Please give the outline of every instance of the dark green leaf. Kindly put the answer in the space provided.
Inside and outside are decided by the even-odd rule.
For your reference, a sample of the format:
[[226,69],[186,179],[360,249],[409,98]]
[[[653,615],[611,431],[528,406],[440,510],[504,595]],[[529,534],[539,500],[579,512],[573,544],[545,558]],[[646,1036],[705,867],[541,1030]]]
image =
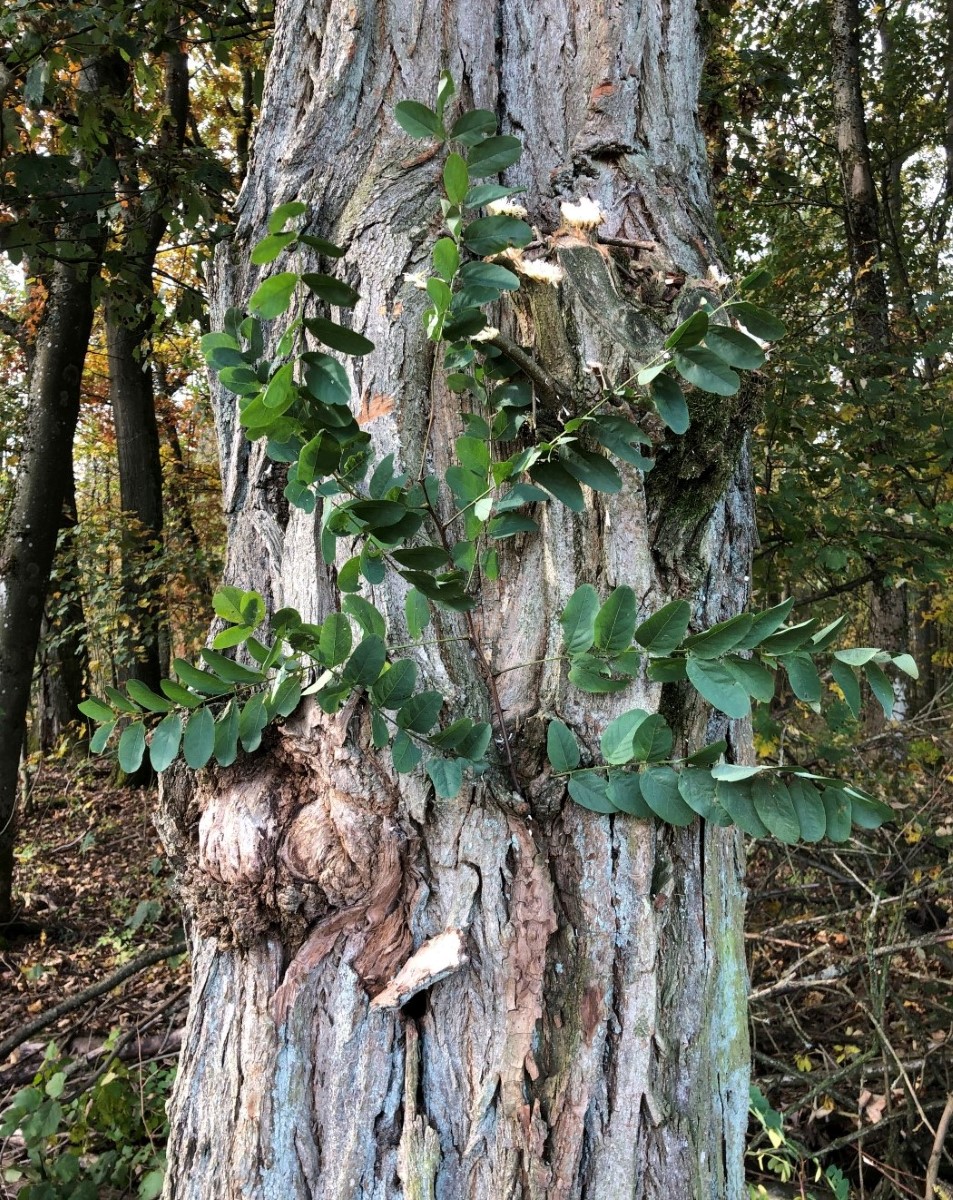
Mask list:
[[758,816],[751,798],[751,780],[745,780],[734,782],[719,780],[716,787],[716,801],[729,815],[733,823],[751,836],[758,838],[765,837],[768,831]]
[[[460,206],[465,199],[469,188],[469,176],[466,163],[462,156],[453,151],[448,157],[445,164],[443,173],[444,187],[448,198],[452,204]],[[452,278],[452,274],[446,278]]]
[[830,666],[831,674],[834,681],[842,691],[845,702],[856,720],[859,716],[861,708],[861,694],[860,687],[855,670],[846,664],[840,662],[835,659],[831,661]]
[[726,668],[737,682],[741,684],[754,699],[764,703],[770,702],[773,698],[775,690],[775,679],[773,674],[754,659],[743,659],[736,655],[730,655],[723,660]]
[[78,705],[79,711],[95,722],[100,723],[114,720],[114,711],[104,703],[94,698],[89,698]]
[[702,310],[698,310],[692,314],[675,329],[664,342],[665,349],[672,349],[678,346],[683,348],[697,345],[704,338],[709,327],[709,319],[707,313]]
[[[300,357],[305,366],[305,385],[309,393],[324,405],[347,406],[350,400],[350,384],[345,371],[341,364],[327,354],[317,351],[310,351]],[[326,411],[323,415],[322,424],[328,424],[328,420],[332,415],[331,411]],[[345,413],[345,419],[350,422],[350,413]]]
[[268,716],[265,705],[265,696],[261,693],[256,693],[247,701],[242,709],[238,725],[238,734],[242,747],[249,753],[254,752],[260,745],[263,731],[268,722]]
[[418,670],[416,663],[407,659],[399,659],[390,664],[372,688],[372,697],[377,704],[386,709],[398,709],[411,697],[417,684]]
[[124,684],[130,697],[138,704],[149,711],[160,713],[169,713],[174,705],[165,698],[156,694],[146,685],[138,679],[130,679]]
[[895,696],[891,682],[883,670],[874,662],[869,662],[864,665],[863,670],[866,675],[871,690],[883,709],[885,717],[889,720],[892,716],[895,702]]
[[549,724],[547,732],[547,757],[555,773],[562,773],[575,770],[579,765],[581,757],[579,747],[573,734],[564,723],[558,720],[552,720]]
[[475,261],[466,263],[460,270],[460,279],[466,286],[477,286],[491,288],[498,292],[515,290],[519,288],[519,277],[505,265]]
[[750,629],[752,618],[749,614],[740,614],[734,617],[716,624],[707,630],[686,639],[682,644],[682,649],[689,651],[699,659],[714,659],[720,657],[744,639]]
[[614,679],[605,672],[604,665],[600,660],[585,655],[573,661],[568,676],[569,682],[581,690],[591,694],[608,694],[618,692],[632,686],[629,678]]
[[183,741],[183,750],[186,763],[192,770],[204,767],[210,759],[214,750],[215,734],[215,722],[208,708],[203,706],[192,714],[187,725]]
[[845,791],[829,788],[825,788],[822,792],[822,800],[826,815],[826,835],[829,840],[835,843],[842,843],[847,841],[850,836],[852,819],[852,808],[851,799]]
[[793,844],[798,841],[800,834],[800,825],[795,807],[784,783],[776,774],[762,774],[751,781],[751,798],[758,816],[769,832],[785,844]]
[[652,766],[644,769],[641,774],[641,789],[643,798],[652,811],[663,821],[669,824],[679,826],[688,826],[695,818],[695,813],[686,803],[679,792],[678,773],[670,766]]
[[138,715],[142,710],[139,705],[135,703],[116,689],[109,685],[105,685],[104,690],[108,698],[112,703],[115,710],[131,715]]
[[291,232],[268,235],[257,244],[250,255],[250,260],[253,264],[260,265],[266,264],[275,260],[289,244],[296,240],[296,234]]
[[786,670],[791,687],[796,697],[806,703],[813,704],[819,702],[821,697],[821,685],[817,670],[811,658],[804,654],[796,654],[784,657],[779,660]]
[[433,784],[436,796],[443,799],[451,799],[457,795],[462,785],[463,771],[463,764],[459,758],[447,758],[441,757],[429,759],[425,764],[425,769]]
[[390,739],[390,730],[386,720],[377,712],[371,712],[372,744],[375,749],[381,749],[389,743]]
[[530,477],[547,490],[568,508],[575,512],[583,512],[585,507],[584,495],[579,484],[560,462],[553,460],[543,462],[537,462],[529,468]]
[[422,734],[428,733],[437,722],[444,700],[443,695],[437,691],[424,691],[413,696],[399,709],[396,720],[400,728]]
[[625,584],[614,589],[595,617],[595,644],[598,649],[609,655],[618,654],[629,647],[632,642],[636,621],[636,600],[634,591]]
[[785,326],[769,312],[748,302],[737,302],[732,305],[732,313],[746,329],[757,338],[767,342],[774,342],[784,337],[786,332]]
[[660,713],[649,715],[637,728],[632,742],[635,760],[639,762],[656,762],[669,758],[673,747],[673,736],[672,731],[665,719]]
[[90,752],[94,754],[99,754],[103,752],[116,726],[117,721],[113,719],[99,726],[90,740],[89,745]]
[[779,628],[777,632],[762,640],[759,647],[762,653],[778,656],[794,652],[807,642],[816,628],[818,623],[817,619],[811,619],[797,625]]
[[360,297],[358,292],[347,284],[333,276],[321,273],[303,273],[301,278],[308,288],[328,304],[339,307],[349,308],[354,306]]
[[616,810],[643,820],[653,819],[653,814],[642,796],[640,775],[636,772],[610,772],[608,783],[607,796],[610,802]]
[[374,343],[361,334],[324,318],[306,318],[304,323],[309,332],[325,344],[336,350],[349,355],[360,356],[370,353],[374,348]]
[[471,148],[467,157],[467,164],[470,176],[478,178],[501,172],[518,161],[522,152],[522,145],[518,138],[508,136],[488,137]]
[[381,637],[372,634],[367,636],[359,643],[345,665],[342,672],[342,680],[350,685],[369,687],[377,681],[386,660],[386,647]]
[[431,616],[428,601],[416,588],[410,588],[405,599],[405,616],[408,627],[408,631],[412,639],[419,639],[430,622]]
[[342,602],[342,607],[345,612],[354,618],[365,633],[374,635],[382,639],[386,636],[386,623],[384,617],[374,605],[361,596],[349,595]]
[[400,127],[410,136],[415,139],[434,138],[443,139],[444,133],[442,123],[435,112],[418,101],[400,101],[394,108],[395,119]]
[[293,675],[282,680],[270,702],[270,706],[273,712],[283,717],[289,717],[297,707],[301,698],[301,688],[299,680]]
[[495,133],[497,128],[497,119],[495,114],[488,110],[478,109],[463,114],[456,120],[450,130],[449,137],[454,140],[460,141],[467,145],[472,145],[487,136]]
[[462,235],[463,240],[472,253],[480,257],[485,257],[499,252],[511,246],[522,248],[533,240],[533,230],[529,225],[515,217],[498,215],[476,219],[465,226]]
[[618,471],[608,459],[599,454],[574,447],[563,447],[560,451],[560,462],[569,474],[595,491],[610,494],[616,493],[621,489],[622,481]]
[[679,646],[687,630],[691,615],[690,605],[685,600],[676,600],[667,604],[638,626],[634,632],[635,640],[652,653],[658,655],[668,655]]
[[531,533],[538,532],[539,527],[533,519],[514,512],[505,512],[504,514],[491,520],[487,528],[488,535],[495,540],[500,540],[521,533]]
[[735,395],[740,385],[740,379],[736,372],[710,351],[700,347],[693,347],[682,350],[676,350],[673,355],[673,362],[680,375],[690,383],[704,391],[723,396]]
[[894,819],[893,810],[888,806],[868,795],[859,793],[849,787],[847,791],[851,799],[851,807],[852,823],[861,829],[875,829]]
[[690,425],[690,413],[682,390],[678,383],[667,374],[661,374],[650,383],[650,393],[657,412],[666,425],[677,435],[685,434]]
[[322,238],[313,235],[299,234],[298,240],[328,257],[335,258],[343,257],[346,252],[344,249]]
[[767,767],[759,765],[747,765],[731,763],[721,763],[712,767],[711,773],[713,778],[720,781],[735,782],[750,779],[765,772]]
[[761,367],[765,360],[765,355],[758,343],[744,334],[727,326],[712,325],[704,340],[707,347],[729,366],[740,369],[752,370]]
[[563,629],[564,642],[567,653],[573,655],[584,653],[592,646],[595,636],[595,622],[600,606],[597,592],[591,584],[583,584],[574,592],[560,616],[560,623]]
[[203,648],[201,655],[209,668],[221,679],[229,683],[250,684],[260,683],[265,679],[262,672],[250,669],[210,649]]
[[632,761],[635,755],[634,738],[639,727],[649,719],[649,713],[639,709],[634,709],[622,714],[610,722],[603,733],[600,742],[602,756],[607,763],[614,765],[623,765]]
[[727,742],[720,739],[713,743],[704,746],[687,757],[686,762],[692,764],[711,766],[717,763],[721,757],[727,750]]
[[351,650],[352,638],[350,623],[343,613],[331,613],[322,624],[318,650],[322,664],[328,667],[336,667],[346,660]]
[[602,814],[611,814],[616,811],[615,807],[608,798],[608,782],[602,776],[591,771],[583,771],[571,777],[568,784],[568,791],[573,800],[577,803],[591,811]]
[[304,214],[307,210],[307,206],[303,201],[295,200],[280,204],[270,215],[268,219],[268,229],[270,234],[280,234],[285,228],[288,221]]
[[164,717],[155,728],[152,733],[150,741],[150,761],[153,768],[159,774],[167,769],[178,753],[182,734],[182,725],[181,718],[178,714],[173,712]]
[[824,837],[826,830],[826,810],[819,791],[811,781],[792,776],[787,781],[788,791],[796,813],[801,837],[805,842],[818,842]]
[[748,716],[750,712],[750,704],[747,689],[737,682],[729,670],[722,664],[717,661],[710,661],[689,657],[686,662],[686,668],[688,679],[703,698],[714,707],[735,720]]
[[692,810],[704,819],[708,820],[716,801],[716,782],[709,771],[699,767],[686,767],[678,773],[678,786],[681,797]]
[[392,746],[392,757],[395,770],[399,773],[408,773],[414,770],[422,759],[422,752],[419,746],[403,730],[399,730],[395,735]]
[[794,605],[793,597],[765,611],[751,614],[753,618],[753,623],[744,640],[735,648],[745,650],[755,648],[766,638],[778,630],[790,614]]
[[237,701],[233,699],[229,703],[225,710],[216,722],[214,752],[216,760],[220,766],[225,767],[232,765],[237,757],[239,725],[239,712]]
[[230,684],[225,682],[205,671],[197,668],[184,659],[176,659],[173,663],[173,667],[177,675],[184,685],[204,695],[218,696],[231,695],[234,689]]
[[118,758],[121,769],[127,774],[134,774],[141,765],[145,749],[145,731],[141,722],[134,722],[126,726],[120,737],[118,749]]

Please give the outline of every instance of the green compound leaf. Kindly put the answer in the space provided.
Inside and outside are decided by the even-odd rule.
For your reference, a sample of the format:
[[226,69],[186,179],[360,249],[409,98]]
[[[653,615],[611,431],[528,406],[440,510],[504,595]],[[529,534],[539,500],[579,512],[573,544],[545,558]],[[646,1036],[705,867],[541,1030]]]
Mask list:
[[331,613],[322,624],[318,648],[318,652],[322,664],[328,667],[336,667],[346,660],[351,650],[352,638],[350,622],[343,613]]
[[428,733],[436,723],[444,702],[444,696],[439,691],[423,691],[412,696],[398,711],[396,720],[398,728],[422,734]]
[[659,655],[668,655],[679,646],[686,633],[691,617],[690,605],[685,600],[677,600],[669,603],[638,626],[634,633],[635,640],[652,654]]
[[860,685],[855,670],[850,666],[835,659],[830,662],[831,676],[843,694],[845,702],[855,719],[859,718],[861,707],[861,694]]
[[394,767],[398,773],[408,773],[414,770],[420,762],[422,757],[422,750],[410,737],[405,731],[399,729],[394,738],[391,750]]
[[278,316],[287,310],[299,278],[298,273],[284,272],[270,277],[260,284],[249,300],[249,310],[264,319],[271,319]]
[[154,728],[150,741],[150,763],[158,774],[167,769],[178,753],[182,734],[182,721],[178,713],[170,713]]
[[488,137],[471,148],[467,157],[467,166],[471,177],[477,178],[499,173],[518,161],[522,153],[522,145],[519,139],[509,136]]
[[451,799],[457,795],[462,785],[463,777],[463,762],[458,758],[449,758],[442,757],[429,759],[425,764],[425,770],[433,783],[435,792],[438,797],[444,799]]
[[744,718],[750,714],[750,703],[747,689],[737,682],[732,673],[721,662],[704,660],[689,656],[686,662],[686,668],[688,679],[703,698],[714,707],[733,719]]
[[895,696],[891,682],[880,666],[873,662],[864,663],[863,669],[872,692],[882,707],[885,716],[888,720],[892,717],[895,701]]
[[682,644],[681,648],[692,653],[695,657],[708,660],[720,657],[743,640],[750,630],[753,618],[748,614],[741,614],[716,624],[704,631],[687,638]]
[[227,767],[233,764],[237,757],[239,729],[239,709],[236,700],[232,699],[220,717],[216,721],[215,730],[214,756],[220,766]]
[[793,776],[786,781],[789,794],[797,816],[801,838],[806,842],[819,842],[826,834],[826,810],[821,797],[821,793],[811,781]]
[[758,815],[751,798],[751,779],[734,782],[719,779],[716,786],[716,802],[729,816],[734,824],[754,838],[766,837],[768,832]]
[[215,723],[212,715],[207,707],[201,707],[190,716],[183,740],[183,752],[187,765],[194,770],[204,767],[213,756],[215,737]]
[[673,355],[673,362],[680,375],[688,382],[704,391],[718,395],[729,396],[736,394],[740,385],[740,378],[737,373],[712,352],[701,347],[691,347],[683,350],[676,350]]
[[751,798],[758,816],[770,833],[786,844],[795,844],[800,838],[800,825],[796,808],[785,784],[776,774],[762,774],[751,781]]
[[614,589],[595,617],[594,630],[596,647],[605,654],[611,655],[620,653],[631,645],[636,623],[636,598],[633,589],[625,584]]
[[592,771],[583,771],[571,777],[568,784],[569,794],[576,803],[589,810],[601,814],[613,814],[616,810],[608,796],[608,781],[602,776]]
[[653,379],[650,385],[650,392],[653,403],[660,418],[677,435],[683,435],[690,426],[690,413],[682,390],[678,383],[667,374],[662,374]]
[[120,737],[118,749],[118,758],[121,769],[127,774],[134,774],[141,765],[145,749],[145,730],[141,722],[133,722],[124,729]]
[[595,638],[595,621],[600,608],[598,594],[592,584],[583,584],[574,592],[559,618],[563,629],[564,642],[567,653],[572,656],[584,653],[590,649]]
[[342,681],[354,687],[360,686],[369,687],[377,681],[386,660],[386,646],[381,637],[376,635],[369,635],[362,640],[349,658],[342,671]]
[[649,808],[664,822],[678,826],[688,826],[695,818],[695,814],[682,797],[679,790],[678,772],[668,766],[656,766],[645,768],[641,774],[641,785],[642,795]]
[[634,737],[640,726],[649,719],[649,713],[639,709],[634,709],[619,716],[609,723],[601,737],[600,746],[604,760],[613,765],[623,765],[632,761],[635,756]]
[[575,770],[579,765],[581,757],[579,747],[573,734],[564,723],[558,720],[554,720],[549,723],[547,731],[547,757],[555,773],[562,773]]
[[652,819],[654,815],[642,796],[640,774],[634,772],[610,772],[608,783],[607,796],[614,809],[642,820]]
[[755,370],[762,366],[765,360],[765,354],[758,343],[743,333],[727,326],[713,325],[709,329],[704,339],[705,345],[729,366],[745,370]]
[[374,702],[387,709],[398,709],[410,699],[417,684],[418,670],[416,663],[408,659],[400,659],[390,664],[370,690]]
[[755,337],[767,342],[773,342],[779,340],[785,336],[786,328],[783,323],[766,310],[747,302],[736,302],[731,307],[732,313],[745,328]]
[[716,803],[716,781],[708,770],[698,767],[685,767],[678,773],[678,786],[681,797],[691,809],[705,820],[710,819]]
[[843,790],[831,788],[825,788],[822,792],[822,800],[826,815],[826,836],[830,841],[839,844],[847,841],[850,837],[852,820],[852,806],[850,796]]
[[442,141],[444,134],[442,123],[435,112],[426,106],[416,101],[401,101],[394,107],[394,116],[397,123],[410,137],[417,139],[428,139],[436,137]]

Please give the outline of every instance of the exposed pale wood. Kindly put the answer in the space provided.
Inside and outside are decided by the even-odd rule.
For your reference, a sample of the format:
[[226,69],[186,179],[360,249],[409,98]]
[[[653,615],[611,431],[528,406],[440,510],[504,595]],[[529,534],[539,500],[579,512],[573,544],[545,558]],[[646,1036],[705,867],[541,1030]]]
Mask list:
[[[169,1199],[552,1200],[679,1197],[740,1200],[748,1082],[740,840],[733,832],[696,826],[682,831],[596,816],[572,804],[542,764],[547,719],[558,713],[594,749],[605,723],[628,706],[665,707],[684,743],[727,732],[678,693],[641,681],[625,699],[584,696],[569,688],[560,664],[558,612],[579,583],[632,584],[648,613],[676,595],[688,598],[701,625],[736,613],[747,600],[752,520],[744,437],[749,417],[744,402],[695,402],[693,431],[680,447],[665,443],[650,481],[626,466],[621,494],[591,497],[581,517],[553,504],[541,514],[541,536],[501,542],[501,584],[491,586],[475,625],[493,672],[527,661],[537,665],[496,675],[521,791],[500,767],[450,801],[435,801],[425,780],[392,774],[387,756],[370,751],[362,707],[332,720],[305,704],[259,756],[193,782],[179,773],[166,782],[160,822],[191,918],[195,987],[171,1118]],[[247,256],[274,205],[298,195],[311,205],[311,228],[348,248],[338,267],[363,297],[349,319],[377,345],[353,370],[356,406],[384,396],[394,405],[369,425],[382,455],[393,451],[404,469],[442,471],[459,426],[458,399],[445,390],[419,322],[425,299],[403,276],[424,267],[439,226],[437,154],[402,134],[389,114],[399,98],[432,99],[440,66],[452,69],[467,104],[493,109],[528,148],[507,179],[526,186],[531,218],[544,241],[560,224],[558,201],[591,194],[607,214],[606,235],[656,242],[655,268],[704,288],[716,244],[695,103],[701,58],[694,3],[590,5],[511,0],[485,7],[454,0],[385,0],[370,13],[336,0],[286,0],[277,7],[275,45],[236,242],[217,257],[212,285],[217,318],[257,283]],[[559,247],[579,268],[558,291],[529,283],[493,320],[507,338],[533,347],[542,367],[582,411],[595,392],[590,362],[618,380],[655,351],[680,309],[643,311],[595,246]],[[282,509],[280,472],[237,429],[232,398],[220,396],[217,409],[230,536],[229,579],[319,620],[336,605],[333,584],[316,551],[314,519]],[[413,999],[410,1010],[382,1010],[370,1000],[427,941],[458,929],[469,961]],[[492,717],[486,681],[465,642],[446,641],[416,653],[423,678],[446,693],[451,709]],[[372,593],[399,641],[406,640],[401,582],[390,577]],[[464,621],[439,613],[437,636],[466,634]],[[735,755],[745,758],[749,731],[730,728]],[[538,419],[556,417],[538,394]]]

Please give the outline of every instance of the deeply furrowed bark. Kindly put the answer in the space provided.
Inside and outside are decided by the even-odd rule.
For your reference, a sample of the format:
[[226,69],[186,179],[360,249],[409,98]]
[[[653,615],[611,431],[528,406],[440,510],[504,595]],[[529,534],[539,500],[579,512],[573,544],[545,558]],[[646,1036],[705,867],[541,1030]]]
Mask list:
[[[166,778],[159,823],[180,881],[194,951],[194,996],[173,1107],[166,1197],[500,1200],[641,1197],[740,1198],[748,1085],[740,837],[699,823],[685,831],[592,814],[573,805],[542,763],[547,719],[559,713],[594,749],[605,721],[628,707],[664,708],[684,744],[727,732],[678,691],[642,682],[622,699],[585,696],[568,687],[559,654],[558,613],[579,582],[632,585],[649,613],[677,595],[691,599],[700,626],[738,612],[746,600],[752,522],[744,441],[750,418],[745,401],[696,398],[686,439],[663,438],[652,476],[627,467],[619,496],[594,495],[581,518],[553,503],[542,513],[540,535],[501,543],[501,582],[487,587],[477,621],[480,643],[497,673],[497,684],[521,786],[518,794],[501,768],[444,802],[418,777],[396,776],[370,745],[360,703],[332,719],[305,704],[256,754],[229,770]],[[652,353],[716,258],[703,150],[694,115],[701,55],[695,5],[619,6],[383,2],[372,15],[342,4],[288,0],[277,8],[275,46],[237,240],[218,261],[213,291],[218,318],[256,285],[247,259],[272,207],[296,196],[311,203],[312,228],[349,249],[339,267],[363,296],[352,318],[378,348],[353,367],[356,399],[382,454],[393,451],[405,470],[442,469],[461,422],[421,328],[422,295],[402,277],[424,266],[438,229],[439,154],[403,137],[389,115],[399,98],[432,99],[440,67],[451,69],[468,105],[492,108],[527,147],[511,182],[524,184],[531,218],[546,238],[559,224],[558,201],[589,193],[609,213],[605,234],[657,242],[647,293],[637,296],[594,245],[563,239],[558,252],[568,277],[559,292],[527,281],[515,306],[496,317],[504,333],[533,351],[584,411],[598,392],[590,362],[618,380]],[[318,621],[334,608],[336,591],[316,549],[315,519],[283,507],[281,471],[242,439],[231,400],[220,396],[218,418],[230,535],[229,579]],[[466,642],[444,641],[416,653],[423,673],[448,696],[451,711],[493,718],[486,679]],[[420,946],[448,931],[465,959],[396,1012],[372,1001]],[[397,642],[406,639],[402,584],[390,577],[373,594]],[[466,632],[458,618],[439,613],[434,638]],[[730,728],[734,756],[746,754],[747,730]]]

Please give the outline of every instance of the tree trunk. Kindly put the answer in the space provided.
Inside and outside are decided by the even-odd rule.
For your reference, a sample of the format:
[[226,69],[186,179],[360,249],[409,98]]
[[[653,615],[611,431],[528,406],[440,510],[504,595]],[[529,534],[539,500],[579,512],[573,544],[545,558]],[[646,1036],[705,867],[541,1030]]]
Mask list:
[[91,266],[59,262],[52,267],[48,279],[49,293],[31,371],[27,425],[16,477],[14,497],[0,556],[0,925],[10,919],[18,767],[45,600],[68,483],[72,476],[72,445],[79,409],[83,365],[92,323]]
[[54,572],[53,593],[48,598],[41,629],[41,654],[36,711],[35,740],[41,750],[50,752],[73,725],[74,744],[85,743],[88,722],[78,708],[88,688],[88,658],[85,633],[86,629],[76,551],[73,538],[78,522],[73,467],[71,460],[58,543],[58,562]]
[[[589,495],[584,515],[548,505],[540,534],[501,543],[501,574],[474,618],[481,648],[497,673],[497,684],[520,789],[500,766],[449,801],[435,801],[424,778],[396,774],[369,746],[367,717],[359,707],[329,718],[306,702],[260,752],[227,770],[165,776],[159,824],[179,878],[193,949],[193,999],[172,1109],[166,1197],[496,1200],[646,1197],[741,1198],[748,1089],[741,836],[697,822],[685,830],[583,811],[542,765],[546,718],[557,711],[589,744],[624,707],[665,708],[685,744],[728,733],[736,759],[750,753],[748,727],[709,716],[672,685],[637,684],[624,700],[575,693],[560,666],[558,613],[579,583],[631,584],[649,613],[677,595],[691,600],[699,625],[733,615],[746,604],[753,522],[745,445],[750,403],[695,396],[688,436],[664,439],[651,476],[621,464],[626,486],[617,496]],[[595,247],[560,251],[567,279],[558,291],[530,281],[497,320],[588,408],[594,359],[620,380],[653,352],[717,260],[697,99],[701,61],[699,17],[691,0],[664,6],[525,5],[507,0],[490,11],[454,0],[436,6],[386,0],[371,21],[344,4],[287,0],[277,8],[275,45],[237,240],[218,260],[212,287],[218,328],[227,305],[242,304],[255,283],[247,258],[273,207],[296,196],[312,203],[311,228],[349,248],[340,269],[363,294],[353,320],[378,346],[355,370],[355,389],[379,449],[415,473],[423,457],[439,472],[462,422],[421,328],[422,294],[402,278],[425,265],[439,226],[437,157],[405,139],[389,113],[402,97],[432,102],[439,69],[449,65],[468,103],[493,110],[526,144],[510,182],[525,185],[530,218],[546,236],[558,225],[558,201],[589,194],[607,211],[606,235],[656,241],[653,295],[685,280],[672,302],[648,310]],[[280,469],[242,439],[231,398],[217,398],[230,542],[228,580],[319,620],[336,606],[334,579],[316,551],[316,519],[282,505]],[[461,712],[494,712],[472,649],[446,640],[417,652],[421,669]],[[380,993],[414,952],[441,933],[442,970],[401,1009]],[[402,582],[390,576],[372,593],[397,641],[406,642]],[[436,638],[466,634],[466,621],[441,612]]]

